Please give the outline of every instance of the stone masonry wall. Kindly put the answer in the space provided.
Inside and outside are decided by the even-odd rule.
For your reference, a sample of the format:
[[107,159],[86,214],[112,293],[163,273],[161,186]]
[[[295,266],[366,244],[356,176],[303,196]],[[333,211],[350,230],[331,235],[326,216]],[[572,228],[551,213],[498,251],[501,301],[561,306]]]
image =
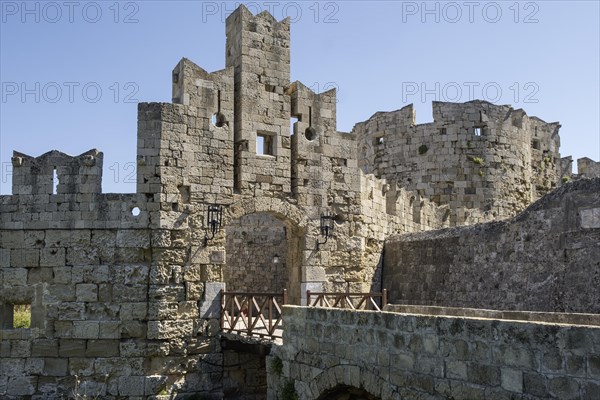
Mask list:
[[[14,399],[32,395],[47,396],[70,396],[77,380],[79,387],[90,395],[108,398],[155,395],[163,391],[184,393],[188,392],[209,394],[221,387],[218,374],[204,368],[201,376],[197,372],[201,360],[220,363],[220,348],[214,336],[217,332],[218,322],[200,318],[200,308],[205,292],[199,269],[174,266],[175,260],[172,241],[178,241],[178,233],[165,230],[151,230],[146,227],[127,227],[130,222],[120,221],[119,229],[54,229],[0,230],[1,247],[0,254],[0,348],[0,398]],[[12,307],[17,304],[31,304],[31,328],[14,329],[10,320]],[[130,212],[128,204],[134,195],[115,199],[110,215],[115,219],[95,220],[95,224],[119,223],[120,215]],[[171,267],[155,263],[167,241],[172,250]],[[75,221],[64,220],[66,226]]]
[[240,400],[260,400],[266,398],[267,386],[267,372],[265,360],[265,355],[256,354],[233,350],[223,350],[223,399]]
[[[281,293],[287,286],[287,231],[283,223],[266,213],[258,213],[245,216],[233,222],[226,227],[227,244],[226,249],[227,259],[223,269],[223,277],[229,291],[273,293]],[[276,255],[278,262],[273,262]]]
[[452,225],[465,223],[466,217],[459,207],[489,211],[496,217],[508,217],[521,210],[560,183],[558,167],[560,163],[558,128],[558,123],[548,124],[534,117],[529,117],[521,110],[514,110],[508,106],[498,106],[482,101],[474,101],[462,104],[433,102],[433,123],[415,125],[415,113],[411,104],[400,110],[388,113],[380,112],[375,114],[367,121],[358,123],[352,131],[358,136],[359,148],[359,165],[365,173],[372,173],[391,182],[398,182],[399,186],[412,190],[440,205],[445,204],[450,205]]
[[[89,395],[106,398],[151,396],[160,393],[197,393],[219,396],[222,391],[219,370],[213,371],[202,363],[221,364],[220,345],[215,337],[218,327],[217,315],[211,312],[211,306],[220,286],[212,284],[206,266],[192,265],[187,261],[186,232],[179,229],[161,229],[161,186],[142,178],[152,173],[140,167],[142,194],[100,194],[102,153],[92,150],[76,157],[53,151],[36,158],[15,152],[13,190],[16,194],[0,198],[0,397],[12,400],[28,396],[69,397],[76,386]],[[152,156],[153,134],[160,125],[141,122],[141,139],[138,150],[140,160],[159,163]],[[22,304],[31,306],[31,328],[13,328],[14,306]],[[169,204],[165,219],[182,208]],[[59,180],[56,189],[53,177],[54,172]],[[142,120],[149,115],[142,109]]]
[[268,399],[286,399],[294,393],[304,400],[326,398],[321,396],[341,387],[360,388],[379,399],[493,399],[524,398],[532,400],[561,399],[596,399],[600,389],[600,326],[570,326],[550,323],[405,314],[286,306],[284,310],[284,345],[276,347],[267,359],[268,383]]
[[[336,90],[318,94],[299,82],[290,82],[290,20],[276,21],[268,12],[254,16],[243,4],[226,19],[226,68],[211,73],[183,58],[172,71],[172,103],[142,103],[138,105],[136,194],[101,194],[102,153],[94,149],[75,157],[54,150],[38,157],[14,152],[13,195],[0,197],[0,397],[61,395],[72,390],[77,376],[83,388],[107,398],[130,397],[147,398],[163,393],[220,398],[223,394],[223,354],[217,341],[220,289],[258,286],[259,274],[231,274],[230,266],[241,273],[239,233],[246,221],[261,218],[265,249],[253,248],[251,263],[272,262],[272,250],[278,251],[290,302],[302,305],[306,291],[380,291],[384,269],[383,244],[390,235],[448,227],[509,216],[552,185],[558,146],[557,125],[545,123],[504,106],[476,103],[435,105],[434,125],[412,127],[409,110],[377,115],[350,133],[336,131]],[[566,255],[595,254],[592,245],[582,248],[576,235],[558,230],[559,243]],[[32,326],[28,330],[13,329],[13,308],[21,304],[31,304]],[[222,221],[212,236],[206,211],[216,205],[222,208]],[[333,233],[326,243],[319,227],[324,214],[334,217]],[[581,209],[588,229],[595,231],[597,212]],[[416,131],[430,148],[420,155],[413,138]],[[384,153],[371,149],[383,131]],[[483,129],[480,139],[469,138],[476,126]],[[573,267],[577,283],[587,273]],[[264,281],[261,289],[277,287],[281,283]],[[274,239],[284,228],[285,244]],[[422,160],[425,169],[413,173]],[[292,134],[289,119],[296,118]],[[368,165],[378,167],[363,173]]]
[[385,249],[384,281],[392,303],[514,310],[523,310],[600,313],[600,242],[600,178],[578,180],[561,187],[534,204],[512,220],[465,227],[405,235],[388,239]]
[[586,178],[600,177],[600,162],[596,162],[586,157],[577,160],[578,172],[579,175]]

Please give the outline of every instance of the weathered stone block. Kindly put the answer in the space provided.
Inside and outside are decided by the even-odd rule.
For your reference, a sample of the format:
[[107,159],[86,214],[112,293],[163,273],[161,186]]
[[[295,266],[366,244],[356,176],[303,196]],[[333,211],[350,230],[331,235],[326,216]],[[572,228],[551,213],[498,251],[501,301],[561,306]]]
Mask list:
[[55,337],[60,338],[71,338],[73,334],[73,322],[71,321],[55,321],[54,323]]
[[584,400],[593,400],[597,398],[598,398],[598,393],[600,393],[600,383],[587,381],[587,382],[582,383],[582,393],[583,391],[582,398]]
[[146,336],[147,328],[147,324],[142,322],[136,321],[129,321],[121,325],[121,336],[123,339],[134,338],[143,338]]
[[118,381],[118,386],[119,394],[125,396],[144,396],[145,378],[142,376],[121,376]]
[[2,283],[3,286],[23,286],[27,284],[27,268],[7,268],[2,271],[3,280]]
[[489,386],[498,386],[500,383],[500,372],[498,368],[493,366],[477,364],[472,364],[468,366],[468,373],[469,381],[480,385]]
[[193,321],[185,320],[180,320],[176,321],[148,321],[148,339],[169,339],[189,337],[193,334]]
[[120,230],[117,232],[116,243],[116,247],[131,248],[150,248],[150,235],[148,231],[144,230]]
[[600,379],[600,355],[590,355],[588,361],[588,369],[589,375],[591,378]]
[[66,252],[65,248],[53,248],[49,249],[42,249],[40,252],[40,266],[45,267],[61,267],[65,265],[66,256]]
[[203,283],[193,282],[187,282],[185,283],[186,293],[186,300],[193,300],[198,301],[196,300],[201,300],[204,295],[204,285]]
[[501,370],[501,385],[503,389],[513,392],[522,393],[523,389],[523,375],[522,371],[517,370],[513,369],[503,368]]
[[115,340],[88,340],[85,353],[86,357],[115,357],[119,355],[119,341]]
[[86,342],[85,340],[61,339],[59,342],[59,357],[85,357]]
[[62,377],[67,375],[68,367],[68,359],[64,358],[44,358],[44,364],[43,375],[48,376],[53,376]]
[[149,268],[144,265],[120,265],[118,266],[111,266],[111,272],[112,282],[118,283],[122,283],[128,285],[148,284]]
[[69,371],[70,375],[75,376],[75,375],[80,376],[90,376],[94,374],[94,359],[88,358],[73,357],[69,359]]
[[2,396],[6,395],[8,380],[8,376],[0,376],[0,396]]
[[119,345],[119,352],[120,356],[128,358],[133,357],[142,357],[146,356],[146,350],[147,346],[145,342],[141,341],[136,341],[131,340],[127,341],[121,341]]
[[137,320],[141,320],[146,318],[147,312],[147,307],[148,307],[147,303],[141,302],[136,303],[127,303],[121,304],[120,314],[120,318],[122,321]]
[[48,286],[48,291],[44,293],[44,300],[49,303],[58,302],[69,302],[76,301],[75,286],[71,285],[56,284]]
[[580,219],[581,227],[584,229],[595,229],[600,228],[600,208],[590,208],[588,209],[583,209],[579,210]]
[[119,303],[135,302],[139,302],[147,298],[148,290],[148,285],[129,285],[115,284],[112,288],[112,293],[113,301]]
[[406,369],[410,370],[414,367],[415,359],[414,355],[409,353],[399,354],[392,355],[390,361],[391,365],[395,368]]
[[[18,358],[21,357],[31,357],[31,342],[27,340],[11,340],[10,343],[10,357]],[[7,355],[3,357],[9,357]]]
[[466,380],[468,379],[467,370],[467,366],[465,362],[459,361],[446,361],[446,371],[447,377],[455,379]]
[[58,347],[59,341],[55,339],[40,339],[33,341],[31,353],[32,357],[58,357]]
[[544,353],[543,358],[543,366],[544,370],[551,371],[557,371],[563,369],[563,359],[559,350],[557,349],[553,349]]
[[111,275],[111,271],[109,266],[103,265],[77,265],[72,268],[72,279],[74,283],[83,283],[92,284],[105,283],[109,283],[113,281],[113,277]]
[[98,286],[95,284],[76,284],[76,297],[78,302],[96,302],[98,299]]
[[120,336],[121,326],[121,322],[117,321],[100,321],[99,326],[100,324],[100,328],[99,339],[118,339]]
[[25,365],[25,359],[21,358],[4,358],[0,360],[0,376],[6,376],[11,377],[16,376],[20,376],[24,375]]
[[6,393],[10,396],[25,396],[32,395],[36,392],[37,378],[38,377],[31,376],[27,377],[12,377],[8,380]]
[[182,285],[150,285],[148,295],[151,301],[181,302],[185,300],[185,286],[181,284]]
[[525,368],[532,370],[537,369],[537,362],[532,353],[532,351],[526,348],[512,347],[508,347],[494,348],[493,350],[494,360],[500,360],[504,365]]
[[200,305],[200,318],[220,318],[220,309],[221,305],[220,292],[225,289],[225,284],[218,282],[205,282],[204,301]]
[[548,393],[553,396],[560,399],[575,399],[579,397],[579,385],[577,381],[571,378],[567,377],[557,377],[549,379],[548,384]]
[[167,384],[168,376],[156,375],[152,375],[154,376],[149,376],[145,377],[144,392],[147,395],[155,395],[166,390],[167,388]]
[[9,268],[11,265],[10,253],[10,249],[5,248],[1,248],[3,249],[0,249],[0,268]]
[[99,335],[99,321],[73,321],[73,330],[72,337],[78,339],[98,339]]

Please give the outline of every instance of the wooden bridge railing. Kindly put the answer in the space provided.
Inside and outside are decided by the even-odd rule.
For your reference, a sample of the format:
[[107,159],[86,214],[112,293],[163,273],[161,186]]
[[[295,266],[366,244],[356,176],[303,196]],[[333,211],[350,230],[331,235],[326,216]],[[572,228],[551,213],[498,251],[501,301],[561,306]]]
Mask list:
[[240,335],[273,339],[278,338],[282,338],[282,325],[281,306],[287,303],[287,289],[280,293],[255,293],[229,292],[221,291],[221,331],[227,333],[232,333]]
[[307,291],[307,306],[312,307],[341,308],[355,310],[372,310],[381,311],[387,303],[387,290],[384,288],[382,292],[361,293],[339,292],[315,292]]
[[[222,332],[267,339],[275,339],[282,338],[282,306],[288,304],[287,289],[280,293],[254,293],[221,291],[221,310],[220,327]],[[312,307],[341,308],[353,310],[370,310],[381,311],[387,303],[387,292],[384,288],[382,292],[361,293],[339,292],[315,292],[307,291],[307,306]]]

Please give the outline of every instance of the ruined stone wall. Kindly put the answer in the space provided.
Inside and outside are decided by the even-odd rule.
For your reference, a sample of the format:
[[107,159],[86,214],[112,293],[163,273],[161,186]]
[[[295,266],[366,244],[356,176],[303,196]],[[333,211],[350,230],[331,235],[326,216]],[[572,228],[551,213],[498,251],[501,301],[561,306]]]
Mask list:
[[392,303],[515,310],[557,311],[600,313],[600,294],[597,289],[600,282],[600,178],[590,180],[578,180],[563,186],[545,197],[511,220],[467,227],[405,235],[391,238],[385,243],[384,281]]
[[551,323],[405,314],[286,306],[284,310],[284,345],[276,347],[267,359],[268,383],[268,399],[285,399],[295,392],[299,398],[310,400],[344,386],[367,391],[372,396],[386,400],[400,398],[451,398],[472,400],[507,398],[548,399],[553,398],[594,399],[600,391],[600,326],[570,326]]
[[226,227],[226,261],[223,268],[223,279],[227,284],[226,288],[228,291],[274,293],[279,293],[288,288],[287,281],[288,276],[287,263],[287,231],[283,223],[267,213],[258,213],[245,216],[233,222]]
[[600,177],[600,162],[596,162],[586,157],[577,160],[578,171],[578,175],[585,178],[589,178]]
[[510,217],[557,185],[560,180],[558,165],[560,161],[559,148],[558,123],[548,124],[534,117],[529,117],[521,110],[514,110],[508,106],[498,106],[482,101],[474,101],[462,104],[433,102],[434,123],[415,125],[416,116],[411,104],[400,110],[388,113],[378,112],[367,121],[357,124],[352,131],[358,136],[359,165],[365,173],[371,173],[390,182],[397,182],[399,186],[418,192],[421,197],[427,198],[440,205],[449,204],[451,212],[450,219],[452,225],[463,224],[469,221],[465,209],[476,209],[489,212],[496,218]]

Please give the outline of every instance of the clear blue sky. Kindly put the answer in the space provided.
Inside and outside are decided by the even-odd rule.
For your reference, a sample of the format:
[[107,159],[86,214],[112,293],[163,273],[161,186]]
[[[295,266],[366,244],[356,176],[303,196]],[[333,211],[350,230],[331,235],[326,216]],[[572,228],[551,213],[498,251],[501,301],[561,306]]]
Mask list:
[[[500,104],[510,104],[548,122],[561,121],[562,156],[600,158],[599,1],[412,2],[408,1],[258,1],[246,2],[253,13],[271,8],[276,18],[292,17],[291,76],[318,91],[338,87],[338,130],[350,131],[355,123],[369,118],[375,112],[397,109],[414,102],[419,122],[432,121],[431,100],[465,102],[479,97]],[[76,155],[95,147],[105,153],[104,192],[135,192],[136,102],[169,102],[171,98],[171,70],[183,56],[212,72],[225,67],[225,18],[234,8],[234,3],[217,1],[145,1],[49,2],[0,0],[0,59],[2,91],[0,118],[0,162],[2,166],[0,193],[10,194],[10,159],[13,149],[36,157],[53,149]]]

